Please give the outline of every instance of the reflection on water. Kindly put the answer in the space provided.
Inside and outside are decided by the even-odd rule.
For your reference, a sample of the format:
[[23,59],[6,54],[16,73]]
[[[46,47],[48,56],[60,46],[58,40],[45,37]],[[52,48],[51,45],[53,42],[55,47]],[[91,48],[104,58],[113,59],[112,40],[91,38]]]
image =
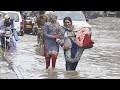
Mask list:
[[43,50],[41,50],[39,46],[34,46],[36,47],[35,52],[36,50],[36,55],[44,56],[43,55]]
[[46,72],[47,74],[45,79],[57,79],[58,75],[58,71],[55,69],[50,68],[46,70]]
[[82,79],[86,77],[82,77],[81,78],[80,73],[79,71],[66,71],[61,69],[57,69],[47,68],[49,69],[42,70],[42,75],[40,76],[45,78],[43,79]]
[[41,76],[45,78],[43,79],[83,79],[83,77],[80,77],[80,73],[77,71],[67,71],[56,69],[48,68],[50,69],[46,69],[46,70],[43,74],[42,72],[43,75]]
[[75,71],[65,71],[64,74],[64,79],[81,79],[80,74],[79,76],[79,72]]

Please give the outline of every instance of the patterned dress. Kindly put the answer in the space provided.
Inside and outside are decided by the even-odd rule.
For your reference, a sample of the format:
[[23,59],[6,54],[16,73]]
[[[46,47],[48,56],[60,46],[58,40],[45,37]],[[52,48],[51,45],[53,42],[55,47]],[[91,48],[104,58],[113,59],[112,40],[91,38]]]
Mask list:
[[52,22],[47,22],[46,24],[45,22],[44,29],[44,34],[45,40],[44,44],[45,46],[45,52],[47,56],[48,56],[52,54],[56,54],[56,56],[59,52],[59,45],[56,41],[56,39],[53,39],[52,36],[53,35],[59,32],[60,28],[60,24],[57,22],[54,24],[50,23]]

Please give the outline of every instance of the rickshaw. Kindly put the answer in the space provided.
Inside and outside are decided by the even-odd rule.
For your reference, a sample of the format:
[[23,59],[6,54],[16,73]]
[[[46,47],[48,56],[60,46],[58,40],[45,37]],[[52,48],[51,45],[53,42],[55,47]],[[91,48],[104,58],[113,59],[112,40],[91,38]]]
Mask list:
[[25,34],[29,34],[33,32],[32,28],[33,30],[33,26],[32,19],[30,18],[25,18],[27,19],[23,20],[23,29]]

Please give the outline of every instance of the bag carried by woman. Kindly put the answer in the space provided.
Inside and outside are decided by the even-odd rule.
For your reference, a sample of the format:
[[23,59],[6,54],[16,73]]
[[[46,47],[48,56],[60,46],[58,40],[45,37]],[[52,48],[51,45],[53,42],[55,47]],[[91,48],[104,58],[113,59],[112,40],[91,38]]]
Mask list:
[[92,48],[94,43],[91,39],[91,33],[89,29],[90,28],[84,28],[80,29],[78,32],[77,30],[76,37],[75,41],[78,46],[84,48],[85,49]]

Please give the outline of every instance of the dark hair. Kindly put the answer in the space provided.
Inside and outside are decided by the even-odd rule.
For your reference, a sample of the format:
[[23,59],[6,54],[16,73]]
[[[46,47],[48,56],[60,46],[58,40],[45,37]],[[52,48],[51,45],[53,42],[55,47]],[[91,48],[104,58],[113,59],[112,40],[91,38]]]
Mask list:
[[45,11],[39,11],[39,14],[45,14]]
[[63,21],[64,24],[65,20],[69,20],[72,24],[72,19],[69,17],[65,17]]

